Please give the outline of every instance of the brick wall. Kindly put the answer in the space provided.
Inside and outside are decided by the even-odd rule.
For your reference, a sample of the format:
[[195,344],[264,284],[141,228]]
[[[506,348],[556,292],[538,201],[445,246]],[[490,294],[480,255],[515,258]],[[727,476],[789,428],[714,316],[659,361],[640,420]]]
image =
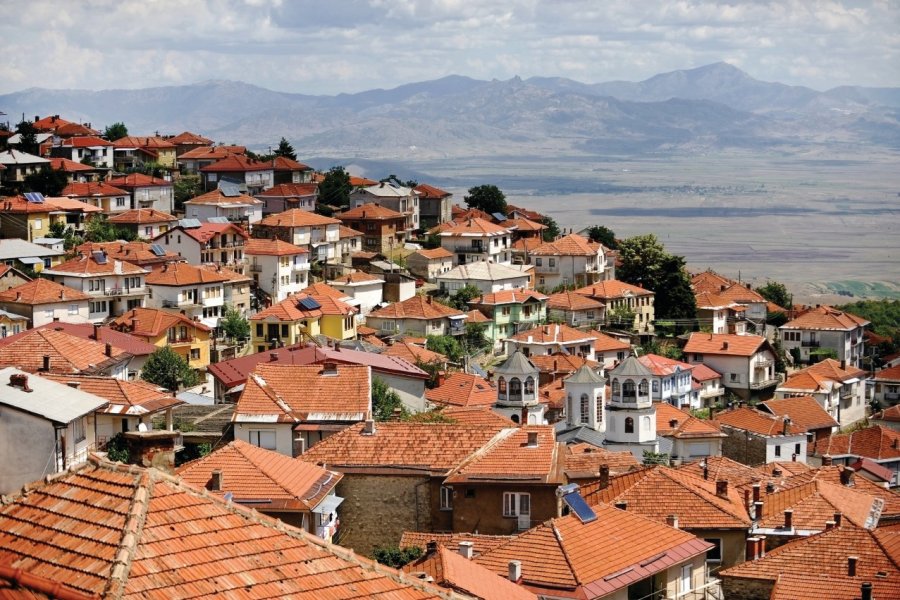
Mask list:
[[746,579],[731,577],[723,577],[722,582],[724,597],[730,600],[769,600],[774,585],[774,581],[768,580]]
[[335,542],[367,556],[372,556],[373,549],[378,546],[397,546],[404,531],[431,531],[432,487],[430,478],[419,476],[400,476],[345,474],[336,491],[337,495],[345,499],[338,509],[340,528]]
[[766,463],[766,445],[765,440],[752,436],[748,439],[746,432],[726,427],[722,427],[722,431],[729,436],[722,440],[722,455],[738,462],[748,465],[757,465]]

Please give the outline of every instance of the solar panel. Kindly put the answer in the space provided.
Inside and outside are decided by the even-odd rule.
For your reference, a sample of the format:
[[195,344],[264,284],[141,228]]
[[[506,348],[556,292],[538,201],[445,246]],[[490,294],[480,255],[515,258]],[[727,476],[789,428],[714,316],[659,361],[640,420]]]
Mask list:
[[237,197],[241,195],[240,189],[236,184],[229,182],[224,181],[220,181],[218,186],[219,190],[223,196],[228,197]]
[[201,222],[197,219],[187,218],[179,220],[179,225],[185,228],[197,228],[201,227]]
[[157,244],[151,244],[150,249],[153,254],[157,256],[164,256],[166,252],[165,251],[165,250],[161,245]]
[[501,212],[494,212],[496,213],[492,213],[492,217],[497,220],[499,221],[503,221],[507,220],[507,219],[506,215]]
[[107,256],[105,252],[101,251],[93,251],[92,254],[94,259],[97,264],[106,264],[107,260]]
[[35,203],[44,203],[44,197],[42,193],[34,192],[28,192],[24,194],[27,201]]
[[228,218],[229,217],[221,216],[213,216],[215,217],[211,217],[207,218],[207,222],[210,223],[228,223],[230,222]]
[[577,490],[576,491],[568,493],[563,496],[563,500],[575,514],[581,522],[586,523],[597,519],[597,516],[593,509],[589,506]]
[[300,299],[298,303],[301,308],[308,310],[315,310],[321,308],[321,305],[317,301],[312,298],[307,297],[307,298]]

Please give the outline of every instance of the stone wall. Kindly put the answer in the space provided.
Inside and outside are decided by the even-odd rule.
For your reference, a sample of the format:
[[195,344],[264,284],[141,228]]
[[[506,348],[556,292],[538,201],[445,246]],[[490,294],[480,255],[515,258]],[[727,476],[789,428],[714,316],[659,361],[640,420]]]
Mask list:
[[728,600],[769,600],[774,585],[774,580],[769,580],[747,579],[732,577],[722,577],[722,584],[724,595]]
[[376,546],[398,546],[404,531],[431,531],[432,488],[430,478],[422,476],[397,476],[358,474],[345,474],[335,492],[344,499],[338,510],[340,528],[335,542],[370,557]]
[[733,429],[728,427],[722,427],[722,431],[729,437],[722,439],[722,455],[738,462],[748,465],[758,465],[766,463],[766,444],[765,440],[751,435],[749,438],[745,431]]

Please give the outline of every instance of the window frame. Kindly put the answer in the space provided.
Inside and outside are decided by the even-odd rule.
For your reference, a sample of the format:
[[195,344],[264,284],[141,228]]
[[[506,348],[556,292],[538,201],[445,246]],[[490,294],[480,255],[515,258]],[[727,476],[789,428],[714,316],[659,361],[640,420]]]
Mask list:
[[442,511],[453,511],[453,488],[449,486],[445,486],[441,485],[440,488],[440,500],[439,509]]
[[502,499],[502,517],[517,518],[520,516],[531,516],[531,494],[527,492],[512,492],[504,491]]

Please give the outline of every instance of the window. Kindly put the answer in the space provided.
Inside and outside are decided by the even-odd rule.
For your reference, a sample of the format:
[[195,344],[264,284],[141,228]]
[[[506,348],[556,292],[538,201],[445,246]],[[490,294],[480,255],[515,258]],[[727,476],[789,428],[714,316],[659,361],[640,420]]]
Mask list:
[[554,258],[549,258],[549,267],[555,267],[555,264],[556,262]]
[[542,266],[542,259],[540,258],[536,258],[535,261],[535,265],[538,266]]
[[68,307],[68,314],[71,315],[77,315],[79,311],[79,308],[77,304],[70,304]]
[[740,381],[740,375],[736,373],[731,373],[730,376],[730,381],[733,383],[739,383]]
[[50,268],[52,267],[51,260],[50,258],[44,258],[43,261],[44,267],[49,269]]
[[781,457],[781,445],[775,445],[774,448],[774,455],[777,457]]
[[714,547],[707,551],[706,562],[720,563],[722,559],[722,540],[719,538],[708,538],[703,540],[714,545]]
[[42,219],[34,219],[33,224],[33,229],[42,229]]
[[148,226],[150,227],[145,227],[145,236],[149,237],[152,236],[152,226]]
[[657,380],[653,380],[652,383],[652,389],[653,393],[659,393],[659,381]]
[[74,439],[75,443],[77,443],[86,440],[85,425],[85,417],[81,417],[76,419],[72,422],[73,428]]
[[116,206],[119,207],[124,207],[125,205],[125,199],[124,197],[120,197],[116,199]]
[[590,408],[589,404],[590,400],[588,394],[581,394],[580,401],[580,423],[589,423],[590,415]]
[[679,580],[679,593],[684,594],[688,592],[692,589],[692,564],[686,564],[681,567],[681,574]]
[[276,436],[274,430],[249,430],[249,439],[251,444],[264,449],[272,450],[276,450]]
[[794,454],[796,454],[798,457],[801,453],[801,445],[800,443],[796,443],[795,445]]
[[263,324],[259,323],[257,324],[256,325],[256,335],[257,337],[261,337],[265,334],[263,333],[264,329]]
[[280,337],[284,338],[288,337],[288,332],[289,330],[288,325],[282,323],[281,328],[281,335]]
[[467,488],[465,493],[465,497],[468,498],[475,498],[476,494],[475,488]]
[[631,417],[627,417],[625,420],[625,433],[634,433],[634,419]]
[[503,517],[514,517],[530,515],[530,493],[508,492],[504,492],[503,497]]
[[200,349],[198,348],[192,348],[190,352],[190,356],[191,360],[199,360],[200,358]]
[[440,486],[440,510],[452,510],[452,496],[453,492],[451,487],[445,486]]

